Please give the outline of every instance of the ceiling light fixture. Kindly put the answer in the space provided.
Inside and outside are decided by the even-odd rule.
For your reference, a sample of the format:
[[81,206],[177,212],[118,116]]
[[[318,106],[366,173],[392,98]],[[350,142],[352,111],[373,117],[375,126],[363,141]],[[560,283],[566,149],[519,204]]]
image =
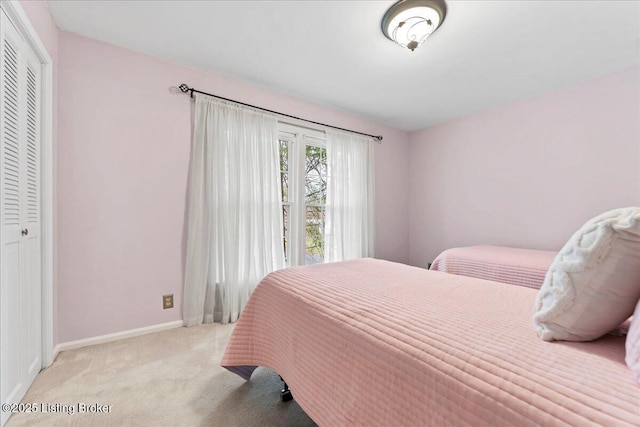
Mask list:
[[382,31],[386,37],[402,46],[407,48],[413,51],[429,37],[442,23],[446,14],[446,6],[444,0],[401,0],[394,4],[385,14],[382,20]]

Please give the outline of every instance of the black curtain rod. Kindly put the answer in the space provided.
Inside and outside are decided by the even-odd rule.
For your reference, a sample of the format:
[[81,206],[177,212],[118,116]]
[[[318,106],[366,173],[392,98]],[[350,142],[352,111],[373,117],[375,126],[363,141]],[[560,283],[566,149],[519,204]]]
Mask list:
[[282,116],[291,118],[322,126],[358,134],[373,138],[380,142],[384,139],[381,135],[377,136],[364,133],[343,128],[309,120],[299,117],[282,113],[264,108],[249,104],[226,98],[213,94],[200,91],[190,87],[186,84],[183,83],[179,85],[179,89],[184,93],[190,92],[190,97],[193,98],[195,93],[199,93],[246,106],[254,108]]

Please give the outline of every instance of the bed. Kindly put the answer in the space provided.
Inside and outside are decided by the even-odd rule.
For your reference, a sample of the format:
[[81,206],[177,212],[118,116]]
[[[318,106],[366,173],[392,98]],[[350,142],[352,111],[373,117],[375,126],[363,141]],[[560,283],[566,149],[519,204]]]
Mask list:
[[557,254],[555,251],[548,251],[492,246],[470,246],[445,250],[435,259],[430,268],[432,270],[507,283],[539,289],[543,283],[546,273]]
[[539,339],[532,325],[533,308],[537,291],[530,288],[428,270],[380,260],[363,259],[337,263],[292,268],[271,273],[256,288],[234,330],[221,363],[227,369],[247,379],[258,365],[277,371],[289,385],[297,402],[316,423],[329,426],[408,426],[425,425],[514,426],[565,425],[640,426],[640,390],[625,362],[624,337],[608,335],[593,342],[544,342]]

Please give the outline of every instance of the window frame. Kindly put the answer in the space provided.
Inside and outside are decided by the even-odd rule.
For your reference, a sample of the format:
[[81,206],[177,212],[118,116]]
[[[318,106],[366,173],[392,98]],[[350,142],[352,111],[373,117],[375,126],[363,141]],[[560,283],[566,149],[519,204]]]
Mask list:
[[305,265],[306,245],[306,206],[325,206],[325,204],[305,203],[305,172],[304,168],[306,155],[306,146],[314,146],[326,149],[326,139],[325,132],[317,129],[308,128],[290,123],[278,122],[278,141],[287,141],[288,151],[288,202],[283,202],[283,206],[288,206],[287,225],[288,234],[282,237],[288,239],[285,253],[287,267]]

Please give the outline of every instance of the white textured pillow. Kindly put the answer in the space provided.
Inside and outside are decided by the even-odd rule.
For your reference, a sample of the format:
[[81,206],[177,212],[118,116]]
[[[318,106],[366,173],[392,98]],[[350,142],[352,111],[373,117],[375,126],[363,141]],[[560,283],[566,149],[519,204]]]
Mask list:
[[640,296],[640,208],[633,207],[613,210],[592,219],[576,232],[558,254],[546,275],[545,280],[537,296],[534,318],[535,326],[540,337],[544,340],[590,341],[597,338],[612,330],[631,315]]

